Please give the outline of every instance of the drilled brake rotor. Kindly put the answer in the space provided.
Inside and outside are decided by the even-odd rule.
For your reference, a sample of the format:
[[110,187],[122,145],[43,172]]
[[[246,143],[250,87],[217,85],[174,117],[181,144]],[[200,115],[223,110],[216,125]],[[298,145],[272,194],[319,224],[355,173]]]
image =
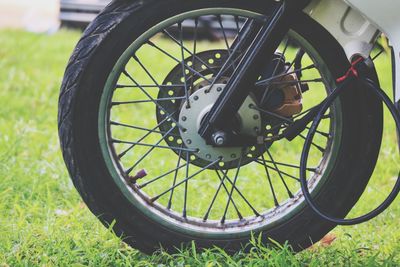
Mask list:
[[[221,79],[215,82],[215,86],[206,94],[207,89],[209,89],[210,83],[226,61],[229,55],[226,50],[211,50],[196,54],[195,61],[192,56],[185,60],[185,65],[190,67],[190,71],[183,73],[181,64],[179,64],[168,74],[163,83],[163,87],[158,94],[159,103],[162,108],[156,107],[156,111],[158,123],[165,121],[160,127],[161,132],[167,132],[174,128],[165,141],[175,153],[184,159],[189,159],[192,164],[203,168],[220,157],[222,161],[218,168],[223,169],[238,168],[240,156],[241,158],[240,165],[246,165],[265,152],[265,151],[272,143],[267,143],[262,145],[245,147],[219,148],[206,145],[204,140],[197,133],[199,124],[223,90],[231,74],[228,70]],[[249,106],[257,104],[251,95],[249,96],[239,112],[238,119],[241,125],[242,133],[254,136],[263,134],[268,123],[266,117]],[[189,101],[190,105],[187,105],[185,90],[185,80],[189,93]],[[187,152],[176,149],[181,147],[192,149],[194,152]],[[175,124],[179,121],[179,125]],[[167,118],[169,115],[171,119]]]

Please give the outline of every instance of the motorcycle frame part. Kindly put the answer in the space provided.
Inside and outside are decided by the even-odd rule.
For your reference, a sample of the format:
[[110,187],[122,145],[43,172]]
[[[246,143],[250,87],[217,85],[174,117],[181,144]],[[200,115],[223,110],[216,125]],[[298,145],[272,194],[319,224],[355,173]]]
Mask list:
[[388,208],[392,204],[399,194],[400,190],[400,173],[392,190],[386,199],[376,208],[368,213],[358,217],[350,219],[336,218],[320,210],[314,200],[308,188],[307,175],[307,162],[313,138],[320,123],[324,115],[331,105],[344,90],[351,90],[351,84],[355,82],[360,82],[362,86],[368,90],[371,90],[373,94],[383,102],[389,110],[396,124],[397,131],[400,131],[400,114],[395,105],[380,87],[373,81],[367,78],[356,79],[354,76],[348,78],[334,90],[322,104],[317,115],[313,121],[313,123],[307,135],[301,156],[300,171],[300,182],[303,195],[307,203],[316,214],[322,218],[332,223],[339,225],[345,225],[349,226],[363,223],[373,219],[378,216]]
[[[307,5],[302,9],[312,18],[322,25],[340,43],[350,61],[356,56],[360,56],[367,58],[370,54],[377,37],[382,32],[389,38],[393,51],[394,58],[393,63],[394,96],[399,108],[400,94],[400,73],[395,72],[395,66],[400,64],[400,34],[399,23],[393,23],[393,21],[400,22],[395,11],[400,9],[400,2],[392,0],[384,0],[386,4],[372,0],[349,0],[345,1],[341,0],[312,0],[311,3],[302,2]],[[217,102],[209,117],[210,121],[205,120],[204,125],[199,132],[204,138],[209,130],[211,124],[217,125],[217,122],[228,123],[229,120],[223,120],[220,118],[226,118],[228,111],[233,112],[238,110],[239,103],[243,102],[244,94],[236,102],[232,102],[233,97],[226,97]],[[227,87],[231,89],[231,95],[235,86],[235,82],[237,86],[238,81],[232,82],[231,86]],[[249,91],[251,85],[247,82],[248,87],[242,87],[242,91]],[[218,111],[225,110],[229,110],[217,116]],[[218,105],[220,101],[226,105]],[[291,1],[286,3],[293,5]],[[241,84],[247,84],[244,80]],[[254,46],[257,40],[253,41]],[[300,9],[301,5],[296,7]],[[243,61],[247,56],[246,54]]]
[[400,1],[394,0],[384,0],[380,1],[372,0],[313,0],[303,11],[324,27],[341,45],[350,61],[356,55],[360,55],[365,58],[369,56],[377,37],[380,33],[384,33],[389,40],[389,43],[393,50],[393,58],[392,62],[393,66],[393,91],[396,103],[399,105],[400,99],[400,72],[396,71],[396,66],[400,66],[400,18],[397,11],[400,10]]
[[254,40],[235,69],[225,89],[203,121],[199,130],[199,134],[211,144],[213,144],[211,136],[215,133],[222,130],[226,130],[231,122],[232,114],[236,114],[251,91],[258,77],[258,70],[265,66],[266,62],[270,61],[281,41],[289,29],[289,20],[296,8],[291,2],[282,1],[276,3],[275,8],[262,26]]

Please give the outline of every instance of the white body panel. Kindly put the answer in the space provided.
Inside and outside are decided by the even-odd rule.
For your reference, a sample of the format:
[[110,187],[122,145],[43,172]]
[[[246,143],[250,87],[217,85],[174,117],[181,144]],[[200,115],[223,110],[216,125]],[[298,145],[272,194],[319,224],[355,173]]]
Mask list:
[[381,1],[373,0],[346,0],[352,7],[360,12],[370,21],[376,25],[376,27],[388,37],[391,45],[393,47],[395,58],[396,73],[393,73],[396,82],[395,87],[395,100],[398,101],[400,100],[400,35],[400,0],[379,0]]
[[[400,0],[383,0],[379,1],[375,0],[313,0],[311,4],[305,10],[312,18],[318,22],[334,36],[343,47],[349,59],[354,55],[361,55],[365,57],[369,56],[373,45],[379,32],[384,32],[389,39],[395,53],[396,66],[400,66]],[[400,101],[400,70],[393,74],[396,78],[396,91],[395,95],[396,101]]]

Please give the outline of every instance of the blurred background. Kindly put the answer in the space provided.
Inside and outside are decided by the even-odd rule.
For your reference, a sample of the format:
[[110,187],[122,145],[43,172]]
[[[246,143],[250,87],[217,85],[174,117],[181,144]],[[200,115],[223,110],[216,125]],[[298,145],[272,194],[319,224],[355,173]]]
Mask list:
[[[25,30],[30,32],[43,33],[53,33],[62,28],[74,29],[83,31],[88,25],[97,15],[111,0],[35,0],[34,2],[29,0],[0,0],[0,28],[14,29],[16,28]],[[217,41],[223,38],[220,34],[218,21],[212,16],[204,16],[200,22],[200,38]],[[229,37],[234,37],[236,30],[236,23],[230,18],[222,18],[225,26],[225,34]],[[187,29],[194,28],[194,21],[187,21],[183,26]],[[175,29],[171,29],[173,35]]]
[[19,28],[34,32],[54,32],[61,26],[73,28],[84,28],[96,15],[103,8],[108,4],[109,0],[37,0],[33,1],[29,0],[0,0],[0,28]]

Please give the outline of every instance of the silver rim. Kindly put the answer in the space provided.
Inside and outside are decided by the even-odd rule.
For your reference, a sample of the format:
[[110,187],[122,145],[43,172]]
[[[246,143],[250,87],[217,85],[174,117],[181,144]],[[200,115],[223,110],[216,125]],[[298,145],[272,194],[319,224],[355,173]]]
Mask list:
[[[253,148],[248,148],[245,155],[237,156],[235,163],[239,163],[237,168],[228,171],[212,156],[207,163],[207,154],[199,155],[187,142],[187,138],[182,138],[182,116],[168,113],[163,103],[167,101],[172,103],[188,101],[194,94],[175,95],[174,90],[169,97],[156,98],[161,91],[167,91],[175,86],[164,79],[174,66],[182,65],[182,77],[193,75],[197,71],[182,60],[170,64],[172,68],[164,68],[161,57],[156,61],[150,58],[161,54],[169,60],[195,58],[194,54],[209,50],[209,46],[227,50],[230,42],[225,24],[228,17],[236,18],[262,19],[261,15],[238,9],[223,9],[214,8],[193,11],[181,14],[158,24],[144,33],[126,49],[110,74],[103,93],[99,116],[99,134],[103,155],[108,168],[114,180],[129,201],[151,219],[173,230],[194,236],[212,238],[235,238],[247,236],[254,231],[266,230],[283,223],[299,212],[304,206],[297,177],[300,155],[303,139],[299,137],[291,143],[284,141],[276,141],[261,155],[250,155]],[[334,162],[340,140],[341,121],[340,103],[336,103],[325,123],[320,130],[321,134],[320,142],[315,141],[316,156],[313,163],[315,167],[309,170],[315,175],[309,182],[315,193],[326,182]],[[313,64],[317,67],[304,72],[304,80],[317,81],[321,78],[323,82],[310,82],[310,92],[314,90],[309,99],[304,95],[304,110],[317,104],[335,84],[323,61],[309,43],[298,34],[290,31],[290,39],[306,52],[305,63]],[[183,37],[187,23],[194,19],[215,16],[219,22],[222,41],[214,43],[203,44],[185,41]],[[288,58],[296,53],[288,46],[289,42],[283,42],[281,50]],[[207,68],[219,60],[216,55],[205,63],[203,59],[197,59]],[[170,124],[169,131],[159,128],[165,123]],[[177,28],[177,38],[168,31]],[[202,75],[203,82],[210,77]],[[195,51],[187,49],[190,45]],[[267,125],[269,129],[276,125]]]

